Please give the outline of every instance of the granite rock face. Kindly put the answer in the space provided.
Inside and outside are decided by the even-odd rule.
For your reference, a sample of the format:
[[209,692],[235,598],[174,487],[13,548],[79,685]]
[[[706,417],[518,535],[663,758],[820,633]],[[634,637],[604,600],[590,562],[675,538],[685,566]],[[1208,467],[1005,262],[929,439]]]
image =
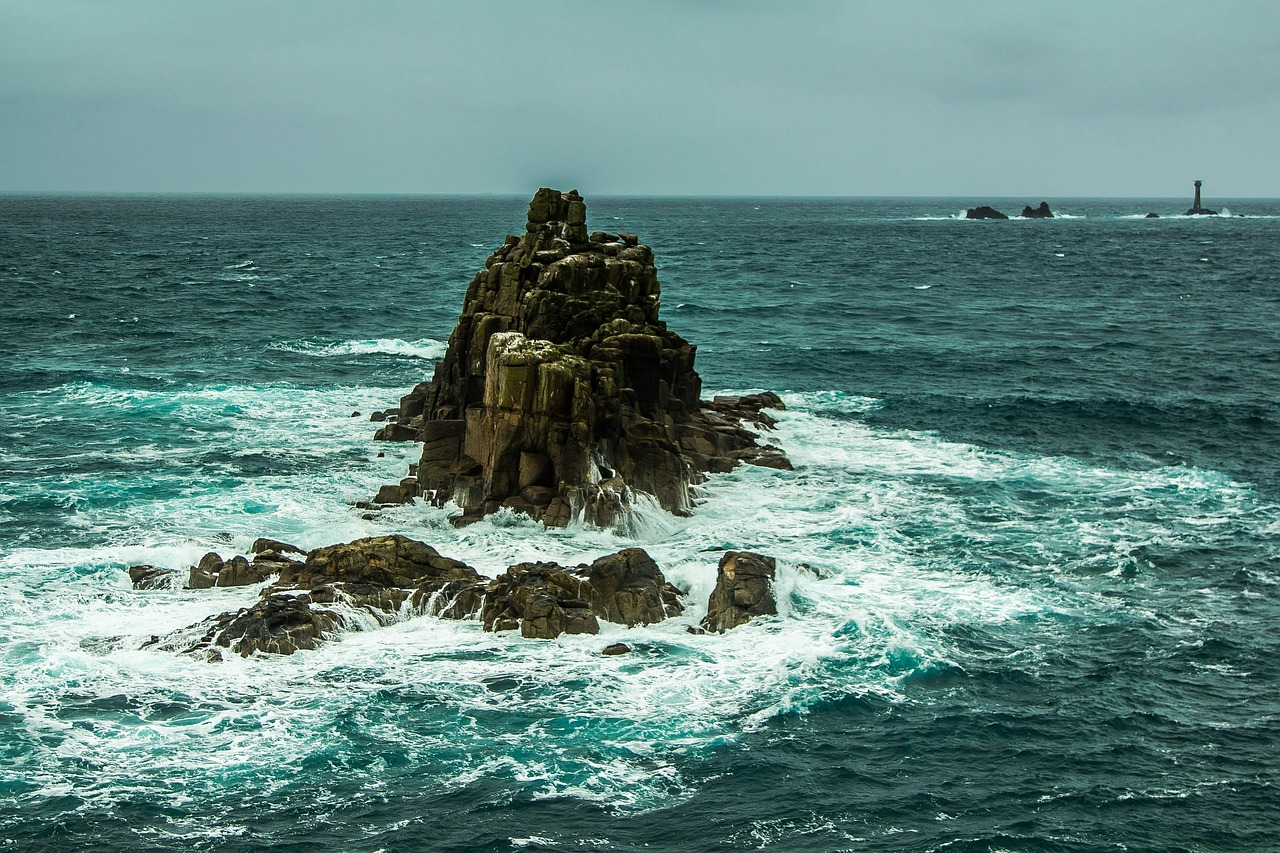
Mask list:
[[789,468],[780,450],[758,444],[758,435],[742,426],[744,412],[752,419],[763,407],[782,407],[777,395],[753,395],[731,411],[700,401],[701,381],[694,368],[695,348],[659,320],[660,289],[653,254],[634,234],[587,233],[585,203],[579,194],[543,188],[532,198],[525,234],[508,237],[468,286],[461,314],[432,380],[419,385],[403,398],[393,424],[382,428],[376,438],[421,440],[424,449],[414,475],[380,491],[379,503],[407,502],[420,495],[440,506],[451,500],[462,509],[456,523],[467,523],[506,506],[557,527],[576,519],[611,527],[640,491],[651,496],[667,511],[685,515],[692,507],[690,488],[708,472],[728,470],[745,461]]
[[772,585],[776,575],[776,562],[773,557],[751,552],[727,551],[719,562],[716,585],[709,599],[707,613],[702,622],[702,627],[708,631],[721,632],[744,624],[756,616],[778,614]]

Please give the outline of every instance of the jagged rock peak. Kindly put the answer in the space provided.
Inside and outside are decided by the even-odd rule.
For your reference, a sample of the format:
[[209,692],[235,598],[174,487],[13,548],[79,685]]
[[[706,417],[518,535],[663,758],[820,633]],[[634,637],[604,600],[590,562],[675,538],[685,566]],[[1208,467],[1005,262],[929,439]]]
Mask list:
[[[701,381],[693,366],[696,349],[659,320],[660,288],[652,252],[633,234],[587,233],[585,202],[578,193],[541,188],[530,203],[525,235],[509,236],[470,283],[447,350],[433,377],[402,399],[395,423],[379,431],[377,438],[422,440],[423,453],[414,475],[379,492],[378,503],[401,503],[421,494],[440,506],[452,499],[462,510],[460,524],[507,507],[558,527],[574,519],[609,527],[634,502],[636,490],[650,495],[667,511],[684,514],[692,508],[690,489],[706,471],[729,470],[741,461],[767,460],[772,467],[790,467],[779,450],[756,444],[757,435],[742,428],[743,411],[722,411],[700,400]],[[736,398],[748,410],[782,406],[775,394]],[[748,417],[754,424],[767,426],[770,420]]]

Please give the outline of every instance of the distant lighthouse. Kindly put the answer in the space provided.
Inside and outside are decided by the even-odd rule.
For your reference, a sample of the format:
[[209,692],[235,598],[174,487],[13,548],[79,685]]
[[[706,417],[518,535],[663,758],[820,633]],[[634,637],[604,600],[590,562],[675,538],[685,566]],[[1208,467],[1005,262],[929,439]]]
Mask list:
[[1187,211],[1185,215],[1217,215],[1217,211],[1203,208],[1201,204],[1201,192],[1202,180],[1194,180],[1194,199],[1193,206]]

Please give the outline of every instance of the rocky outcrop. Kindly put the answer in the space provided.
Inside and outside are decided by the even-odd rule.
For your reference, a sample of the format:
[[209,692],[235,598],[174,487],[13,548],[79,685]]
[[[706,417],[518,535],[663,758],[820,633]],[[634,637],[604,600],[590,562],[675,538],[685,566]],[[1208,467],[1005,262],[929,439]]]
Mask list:
[[989,206],[984,205],[966,210],[965,218],[970,219],[980,219],[1007,220],[1009,217],[1005,214]]
[[[335,631],[390,624],[405,612],[460,619],[476,617],[481,608],[485,587],[479,574],[464,563],[443,556],[424,543],[398,535],[367,538],[314,550],[302,561],[279,562],[277,581],[261,593],[261,600],[250,607],[220,615],[159,641],[163,648],[218,657],[224,649],[246,656],[259,652],[289,654],[296,650],[314,648]],[[239,555],[225,562],[215,576],[220,579],[232,564],[262,567],[267,556],[281,554],[271,544],[263,545],[252,564]],[[214,553],[202,560],[202,566],[218,558]]]
[[1021,218],[1032,218],[1041,219],[1054,218],[1054,214],[1046,202],[1042,201],[1037,209],[1029,206],[1025,206],[1021,214]]
[[590,592],[587,582],[554,563],[523,563],[509,568],[488,586],[482,616],[485,631],[495,632],[517,630],[526,638],[553,639],[561,634],[595,634],[599,632],[598,616],[590,609]]
[[[428,615],[451,619],[482,619],[485,631],[519,630],[523,637],[552,639],[562,634],[598,633],[600,619],[630,626],[659,622],[684,612],[679,590],[667,582],[657,565],[642,548],[629,548],[570,569],[548,561],[514,565],[490,582],[464,563],[441,555],[430,545],[399,535],[366,538],[310,551],[304,560],[281,565],[278,578],[252,606],[215,616],[148,644],[219,660],[225,651],[247,656],[257,653],[285,654],[316,647],[335,631],[380,627],[410,616]],[[265,545],[252,564],[240,555],[223,562],[213,553],[202,564],[217,559],[223,567],[213,576],[220,577],[232,564],[259,565],[264,555],[281,552]],[[170,573],[153,567],[136,567],[130,578]]]
[[[197,565],[188,570],[187,588],[197,589],[242,586],[261,583],[296,562],[292,555],[303,553],[297,549],[271,540],[258,539],[254,545],[254,557],[251,563],[246,557],[237,555],[224,562],[217,552],[206,553]],[[271,545],[283,547],[283,551],[275,551]]]
[[679,591],[666,580],[659,568],[646,551],[640,548],[629,548],[598,559],[580,572],[589,585],[589,602],[593,611],[602,619],[630,627],[639,624],[653,624],[683,612]]
[[179,576],[171,570],[147,564],[132,566],[127,570],[133,588],[143,590],[169,589],[178,585]]
[[441,506],[452,500],[462,510],[455,522],[464,524],[506,507],[558,527],[575,519],[610,527],[642,491],[669,512],[685,515],[692,508],[691,489],[707,472],[726,471],[743,462],[789,467],[780,449],[758,444],[759,435],[743,426],[743,414],[765,429],[769,419],[756,417],[764,407],[782,407],[777,395],[754,395],[727,409],[700,401],[701,381],[694,367],[695,348],[659,320],[660,289],[653,254],[634,234],[587,233],[585,201],[576,193],[543,188],[531,200],[525,234],[508,237],[468,286],[461,313],[433,379],[414,388],[375,438],[420,440],[424,447],[415,474],[379,492],[378,503],[406,502],[420,495]]
[[488,586],[482,616],[486,631],[519,630],[524,637],[550,639],[562,634],[599,633],[599,619],[629,626],[655,623],[683,612],[678,590],[668,583],[656,564],[642,548],[628,548],[572,570],[550,563],[526,563],[511,567]]
[[752,552],[727,551],[719,562],[716,584],[708,603],[707,613],[701,624],[706,631],[722,632],[744,624],[757,615],[776,615],[777,609],[772,585],[776,575],[776,560],[772,557]]

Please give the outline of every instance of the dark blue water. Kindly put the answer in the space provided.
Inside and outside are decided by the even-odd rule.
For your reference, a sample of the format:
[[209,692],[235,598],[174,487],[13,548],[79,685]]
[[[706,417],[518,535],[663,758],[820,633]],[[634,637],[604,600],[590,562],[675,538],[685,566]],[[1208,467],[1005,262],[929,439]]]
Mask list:
[[[0,198],[0,840],[18,850],[945,850],[950,851],[1275,850],[1280,832],[1280,406],[1280,201],[1214,201],[1234,216],[1179,218],[1186,200],[1050,200],[1069,219],[972,223],[955,217],[971,200],[588,199],[591,229],[638,232],[658,257],[666,322],[696,344],[705,388],[781,390],[790,407],[777,436],[797,471],[744,470],[712,479],[692,520],[650,513],[625,531],[548,531],[507,515],[458,531],[435,508],[406,507],[369,522],[349,506],[401,474],[415,446],[373,444],[367,416],[431,374],[474,270],[524,219],[524,199]],[[546,643],[481,633],[478,624],[417,619],[345,637],[313,653],[214,666],[138,648],[145,639],[253,600],[256,590],[134,592],[123,569],[141,561],[182,570],[209,549],[240,553],[260,534],[312,547],[393,530],[423,539],[490,574],[524,558],[578,562],[639,542],[690,597],[686,619]],[[759,549],[779,556],[782,614],[716,638],[687,635],[714,581],[714,547]],[[602,646],[624,638],[638,653],[602,659]]]

